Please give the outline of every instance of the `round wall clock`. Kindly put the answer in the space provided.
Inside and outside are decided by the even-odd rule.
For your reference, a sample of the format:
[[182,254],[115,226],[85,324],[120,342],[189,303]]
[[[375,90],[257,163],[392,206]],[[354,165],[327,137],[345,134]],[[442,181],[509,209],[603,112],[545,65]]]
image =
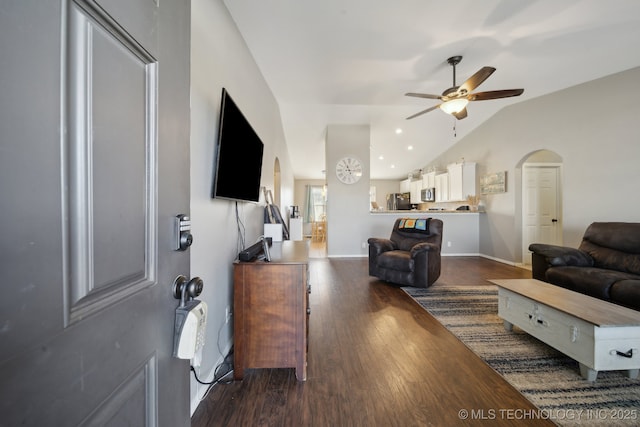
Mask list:
[[342,182],[346,184],[353,184],[357,182],[362,176],[363,172],[362,164],[358,159],[351,157],[347,156],[339,160],[336,165],[336,174],[338,179]]

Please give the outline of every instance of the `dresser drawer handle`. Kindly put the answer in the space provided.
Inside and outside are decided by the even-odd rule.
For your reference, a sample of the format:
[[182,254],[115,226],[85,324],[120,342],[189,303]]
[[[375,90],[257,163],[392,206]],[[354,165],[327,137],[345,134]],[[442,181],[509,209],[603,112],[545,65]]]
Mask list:
[[633,356],[633,349],[630,349],[630,350],[626,352],[622,352],[617,350],[613,350],[609,353],[612,355],[616,355],[622,357],[628,358],[632,358]]
[[575,326],[571,326],[570,331],[571,329],[571,342],[576,342],[578,338],[579,334],[579,329],[578,327],[574,325]]

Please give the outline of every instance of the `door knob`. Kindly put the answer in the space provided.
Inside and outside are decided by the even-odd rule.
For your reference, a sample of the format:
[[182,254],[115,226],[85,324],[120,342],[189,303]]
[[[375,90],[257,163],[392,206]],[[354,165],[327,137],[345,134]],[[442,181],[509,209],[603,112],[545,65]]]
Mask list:
[[189,280],[184,275],[178,275],[174,281],[172,290],[174,298],[182,300],[180,306],[184,306],[186,302],[188,297],[192,299],[200,295],[203,289],[203,281],[200,277],[195,277]]
[[553,219],[550,221],[554,223],[558,222],[558,220],[554,218],[555,219]]

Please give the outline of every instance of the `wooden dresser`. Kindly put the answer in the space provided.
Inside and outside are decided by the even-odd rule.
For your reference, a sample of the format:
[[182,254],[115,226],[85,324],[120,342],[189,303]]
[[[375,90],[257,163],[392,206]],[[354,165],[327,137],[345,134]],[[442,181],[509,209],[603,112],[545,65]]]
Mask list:
[[307,241],[285,241],[273,243],[270,249],[271,263],[260,260],[248,262],[234,261],[234,379],[242,380],[246,368],[295,368],[298,381],[306,380],[308,326],[309,306],[308,295],[310,291],[308,280],[308,269],[309,247]]

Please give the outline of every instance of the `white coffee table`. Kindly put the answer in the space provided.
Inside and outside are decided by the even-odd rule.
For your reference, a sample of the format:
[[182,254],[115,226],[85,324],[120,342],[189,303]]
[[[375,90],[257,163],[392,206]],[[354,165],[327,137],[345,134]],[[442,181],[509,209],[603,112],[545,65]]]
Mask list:
[[626,370],[629,378],[637,378],[640,367],[640,312],[533,279],[489,280],[498,286],[499,307],[498,314],[504,321],[505,329],[511,331],[514,324],[531,335],[562,352],[579,363],[581,376],[589,381],[595,381],[598,371],[619,370]]

